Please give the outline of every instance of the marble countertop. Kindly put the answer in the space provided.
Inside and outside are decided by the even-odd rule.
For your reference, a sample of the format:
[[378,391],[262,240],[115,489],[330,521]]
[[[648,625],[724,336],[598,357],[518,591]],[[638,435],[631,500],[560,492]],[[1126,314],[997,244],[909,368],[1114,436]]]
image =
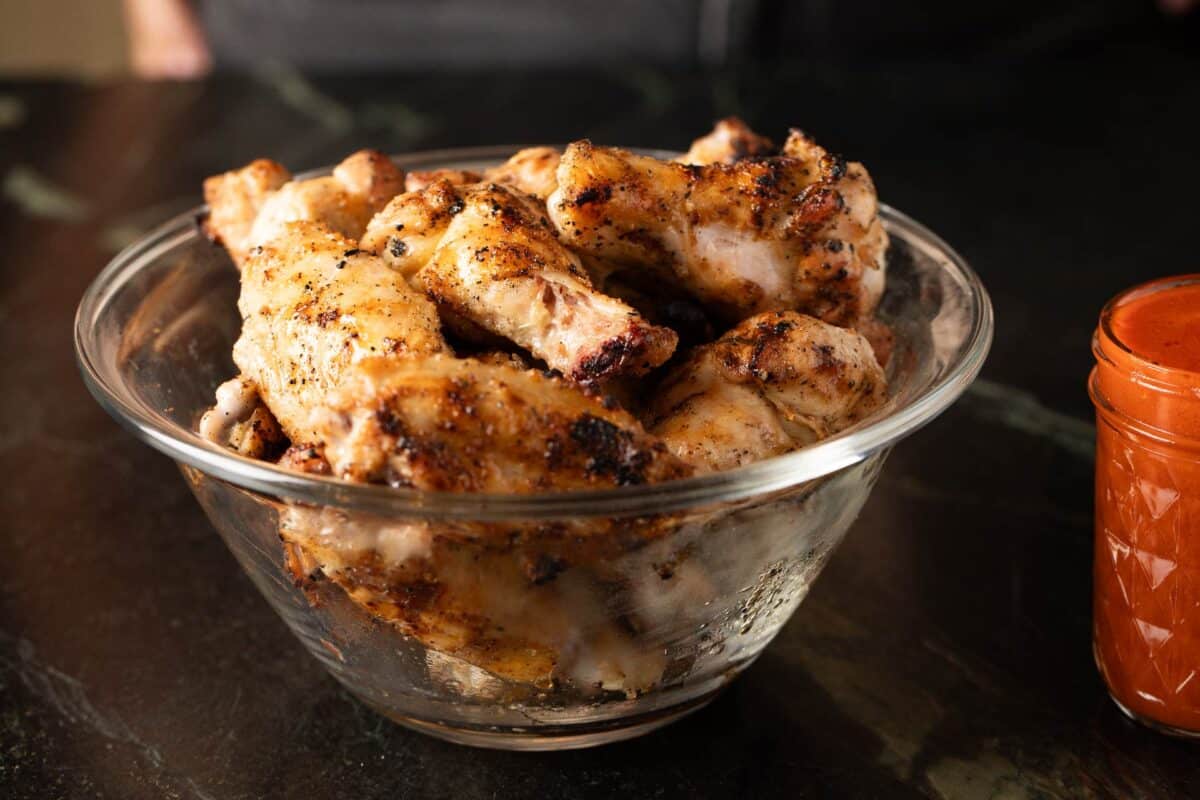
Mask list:
[[[1196,189],[1200,182],[1200,60],[1181,52],[1128,48],[1039,65],[981,68],[796,69],[703,75],[631,70],[569,75],[404,76],[311,81],[282,68],[192,85],[0,83],[0,346],[6,362],[0,402],[0,505],[6,521],[0,540],[0,795],[14,798],[491,797],[1179,797],[1200,795],[1196,750],[1126,722],[1104,693],[1089,650],[1093,426],[1085,390],[1091,330],[1102,301],[1129,283],[1195,269]],[[883,199],[928,224],[958,248],[981,274],[995,301],[998,336],[982,377],[950,412],[896,448],[865,511],[797,614],[758,662],[709,708],[643,739],[589,751],[524,755],[466,749],[403,730],[375,716],[330,679],[267,607],[209,525],[170,462],[126,435],[88,396],[72,363],[71,319],[82,290],[114,252],[158,222],[197,203],[202,177],[263,155],[300,169],[326,164],[359,145],[401,151],[475,144],[562,141],[587,135],[600,142],[679,148],[719,116],[737,112],[772,134],[796,123],[871,169]]]

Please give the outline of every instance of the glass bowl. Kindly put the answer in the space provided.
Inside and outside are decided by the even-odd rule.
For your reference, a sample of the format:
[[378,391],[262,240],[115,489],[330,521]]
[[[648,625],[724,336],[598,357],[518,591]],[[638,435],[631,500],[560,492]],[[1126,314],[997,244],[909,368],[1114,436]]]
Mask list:
[[[292,472],[224,450],[196,435],[196,424],[220,383],[236,373],[230,353],[240,328],[237,275],[224,252],[198,233],[195,212],[175,218],[121,252],[91,284],[77,312],[75,338],[81,372],[97,401],[134,434],[174,459],[206,513],[255,584],[305,646],[354,695],[398,723],[456,742],[517,750],[583,747],[640,735],[700,707],[755,660],[792,614],[860,511],[892,445],[942,412],[977,376],[990,345],[993,323],[989,299],[977,276],[943,241],[916,222],[886,206],[880,211],[892,241],[882,317],[895,331],[888,404],[866,422],[806,449],[727,472],[646,486],[521,496],[451,494],[354,484]],[[502,161],[514,147],[404,155],[396,161],[408,169],[479,168]]]

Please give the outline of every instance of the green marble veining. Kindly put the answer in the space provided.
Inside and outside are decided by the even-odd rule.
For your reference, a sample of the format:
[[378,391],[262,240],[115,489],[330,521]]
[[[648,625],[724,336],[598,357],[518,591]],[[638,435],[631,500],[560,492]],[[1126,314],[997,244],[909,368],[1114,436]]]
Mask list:
[[1025,390],[980,378],[968,390],[967,397],[974,402],[970,406],[981,417],[1028,434],[1044,438],[1070,453],[1083,459],[1092,460],[1095,450],[1095,429],[1092,423],[1050,409],[1038,400],[1036,396]]
[[89,210],[85,201],[69,191],[56,185],[28,165],[18,164],[10,169],[0,186],[0,192],[29,216],[72,222],[81,221],[88,216]]

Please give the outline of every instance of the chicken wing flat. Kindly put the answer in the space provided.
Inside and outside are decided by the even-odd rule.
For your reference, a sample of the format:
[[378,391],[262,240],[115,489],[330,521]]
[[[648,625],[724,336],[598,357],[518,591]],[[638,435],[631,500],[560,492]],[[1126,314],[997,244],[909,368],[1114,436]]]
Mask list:
[[887,401],[886,379],[866,339],[852,330],[840,328],[796,312],[768,312],[747,319],[713,343],[700,346],[669,375],[657,393],[650,411],[650,431],[660,437],[678,457],[704,471],[717,471],[736,467],[809,445],[856,423]]
[[778,148],[771,140],[756,133],[743,121],[737,117],[728,117],[717,122],[712,131],[694,141],[686,154],[677,159],[680,163],[698,165],[721,163],[731,164],[743,159],[770,156],[778,153]]
[[672,330],[650,324],[632,307],[595,289],[576,255],[560,243],[538,200],[496,183],[461,187],[439,180],[423,192],[397,197],[370,224],[361,245],[375,252],[450,313],[516,343],[574,381],[593,382],[619,375],[640,375],[665,362],[672,354],[678,339]]
[[874,188],[864,168],[826,153],[801,134],[793,132],[781,156],[699,166],[664,161],[582,141],[568,146],[557,171],[558,187],[548,200],[549,213],[563,240],[576,249],[621,264],[657,271],[664,280],[673,281],[723,317],[733,322],[763,311],[797,309],[838,325],[851,325],[873,312],[883,288],[886,235],[878,221]]
[[562,380],[506,365],[442,356],[407,359],[373,359],[362,362],[313,414],[311,426],[335,474],[351,480],[442,491],[522,493],[642,484],[686,476],[693,471],[644,430],[634,417]]
[[315,222],[293,222],[286,224],[270,242],[252,251],[244,263],[239,308],[243,318],[243,331],[234,348],[234,360],[244,377],[252,381],[292,442],[317,442],[307,424],[311,410],[324,404],[330,392],[339,387],[349,366],[367,357],[438,353],[447,351],[434,306],[378,258],[360,250],[352,240]]
[[270,241],[289,222],[304,220],[317,221],[346,237],[357,240],[372,216],[404,188],[404,175],[384,154],[371,150],[361,150],[349,156],[336,167],[331,175],[304,180],[291,180],[287,170],[275,162],[259,160],[240,170],[209,178],[205,183],[205,197],[210,209],[206,229],[210,237],[224,244],[236,264],[241,265],[252,248]]

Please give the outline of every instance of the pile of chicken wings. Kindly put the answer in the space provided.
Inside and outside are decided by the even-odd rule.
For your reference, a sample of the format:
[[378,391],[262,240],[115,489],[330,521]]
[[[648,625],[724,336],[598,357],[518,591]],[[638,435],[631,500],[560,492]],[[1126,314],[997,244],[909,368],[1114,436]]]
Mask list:
[[797,129],[780,146],[727,118],[673,162],[580,140],[560,150],[533,147],[482,173],[447,169],[406,174],[378,151],[357,151],[324,177],[297,180],[280,164],[264,159],[205,181],[207,235],[224,246],[240,271],[242,331],[232,354],[241,375],[218,388],[216,405],[200,421],[201,434],[247,455],[349,480],[429,490],[520,493],[633,485],[728,469],[804,447],[858,422],[884,404],[890,333],[873,316],[884,287],[886,239],[871,178],[862,165],[833,156]]

